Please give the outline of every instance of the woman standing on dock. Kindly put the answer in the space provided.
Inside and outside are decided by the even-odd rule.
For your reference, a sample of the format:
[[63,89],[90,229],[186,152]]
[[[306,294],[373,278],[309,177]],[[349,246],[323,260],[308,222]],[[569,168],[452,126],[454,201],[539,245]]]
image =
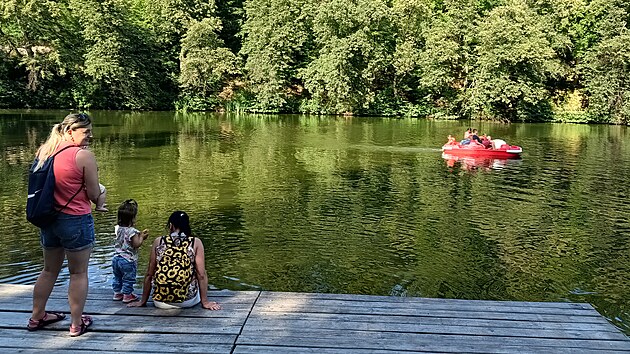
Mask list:
[[91,211],[91,202],[96,202],[100,194],[96,158],[87,148],[92,138],[92,127],[91,118],[85,113],[67,115],[62,122],[54,125],[47,140],[38,150],[36,156],[39,162],[35,169],[39,169],[49,157],[54,156],[54,172],[55,178],[54,201],[57,206],[58,216],[51,224],[40,229],[40,241],[43,249],[44,267],[37,280],[33,292],[33,305],[31,318],[26,329],[33,331],[65,318],[64,314],[45,311],[47,302],[66,257],[68,261],[68,268],[70,275],[68,294],[71,316],[70,336],[82,335],[92,323],[92,317],[82,315],[88,291],[88,262],[95,240],[94,223]]

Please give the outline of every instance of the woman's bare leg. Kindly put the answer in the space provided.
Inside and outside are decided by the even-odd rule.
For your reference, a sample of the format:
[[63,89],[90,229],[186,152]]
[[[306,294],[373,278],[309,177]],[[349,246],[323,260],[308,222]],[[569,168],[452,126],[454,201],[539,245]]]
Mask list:
[[37,280],[33,292],[33,306],[31,318],[36,320],[41,319],[45,316],[45,312],[47,301],[51,293],[60,271],[63,264],[64,256],[64,248],[58,248],[56,249],[44,249],[43,253],[44,263],[44,267]]
[[92,249],[90,248],[85,250],[72,252],[66,252],[66,256],[68,259],[68,267],[70,275],[70,282],[68,290],[68,298],[70,306],[72,326],[77,327],[81,326],[81,316],[83,313],[88,291],[88,265],[89,259]]

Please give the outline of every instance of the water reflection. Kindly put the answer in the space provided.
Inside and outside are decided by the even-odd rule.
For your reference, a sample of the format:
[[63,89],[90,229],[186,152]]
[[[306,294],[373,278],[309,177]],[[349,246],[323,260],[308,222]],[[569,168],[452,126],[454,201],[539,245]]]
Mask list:
[[[95,140],[93,145],[111,208],[131,197],[139,202],[138,227],[150,229],[152,237],[162,235],[168,215],[176,209],[188,211],[194,233],[204,241],[210,286],[218,288],[351,293],[481,299],[590,302],[614,323],[629,333],[630,277],[630,154],[628,130],[622,127],[548,124],[510,124],[480,123],[479,129],[493,132],[527,151],[522,160],[440,158],[444,135],[466,129],[467,122],[396,119],[174,113],[92,112],[95,119]],[[37,146],[46,138],[52,124],[67,112],[32,111],[28,112],[0,112],[0,234],[0,282],[32,284],[42,263],[37,230],[25,221],[26,172]],[[91,286],[109,288],[115,214],[96,214],[97,245],[90,263]],[[140,249],[140,275],[149,259],[148,246]],[[58,282],[66,283],[68,278],[65,268]]]
[[459,156],[453,155],[446,153],[442,153],[442,157],[445,161],[448,168],[453,168],[458,164],[462,170],[472,171],[481,170],[489,171],[490,170],[500,170],[510,166],[519,166],[522,162],[521,158],[502,159],[483,157]]

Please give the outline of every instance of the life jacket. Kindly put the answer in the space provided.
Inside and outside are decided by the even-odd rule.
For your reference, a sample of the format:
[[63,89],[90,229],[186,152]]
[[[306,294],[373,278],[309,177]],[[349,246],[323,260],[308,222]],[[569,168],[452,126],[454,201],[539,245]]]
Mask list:
[[153,300],[163,302],[172,302],[177,303],[184,302],[187,298],[189,288],[195,275],[194,261],[188,251],[189,247],[194,249],[194,236],[189,236],[181,237],[163,236],[160,241],[165,247],[160,258],[158,255],[157,268],[153,280]]

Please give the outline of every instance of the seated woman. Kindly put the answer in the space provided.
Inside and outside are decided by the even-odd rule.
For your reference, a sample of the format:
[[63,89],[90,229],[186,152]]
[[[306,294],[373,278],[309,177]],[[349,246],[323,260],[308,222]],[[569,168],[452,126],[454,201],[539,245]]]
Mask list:
[[170,216],[168,222],[169,235],[156,238],[152,246],[148,269],[144,279],[143,292],[141,300],[128,304],[132,307],[145,306],[153,289],[153,300],[155,307],[167,309],[176,308],[185,308],[194,306],[200,302],[203,308],[211,310],[217,310],[221,309],[218,303],[209,301],[207,297],[208,280],[205,268],[204,249],[202,241],[191,234],[188,215],[182,211],[175,211]]

